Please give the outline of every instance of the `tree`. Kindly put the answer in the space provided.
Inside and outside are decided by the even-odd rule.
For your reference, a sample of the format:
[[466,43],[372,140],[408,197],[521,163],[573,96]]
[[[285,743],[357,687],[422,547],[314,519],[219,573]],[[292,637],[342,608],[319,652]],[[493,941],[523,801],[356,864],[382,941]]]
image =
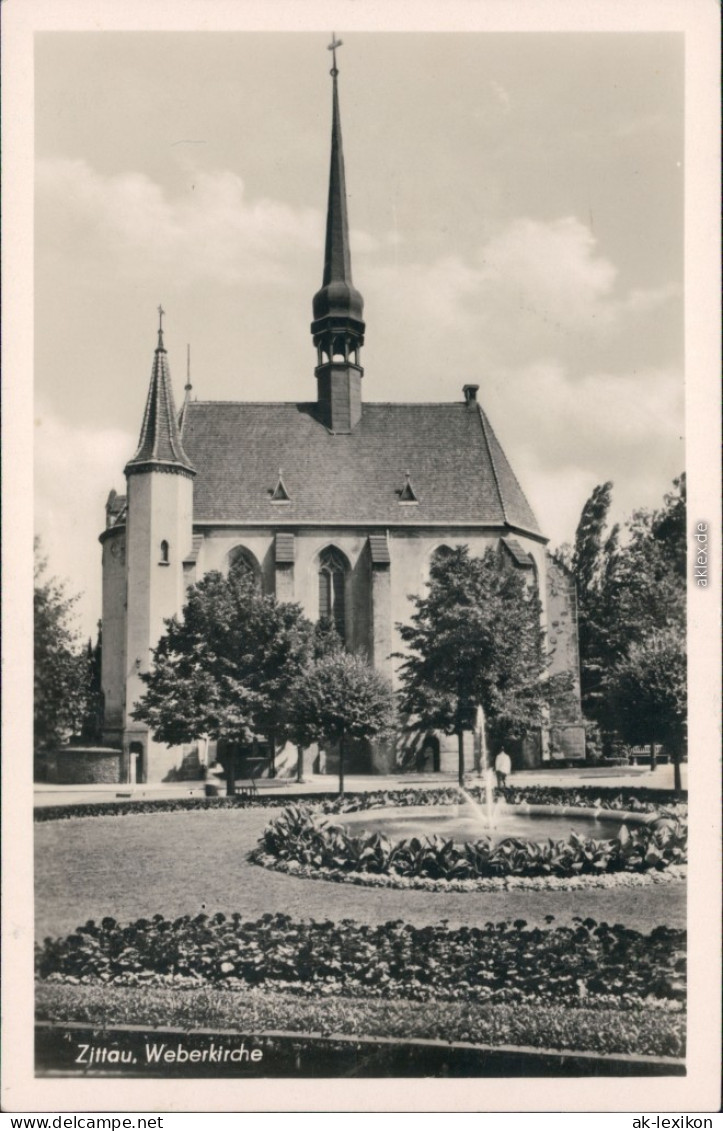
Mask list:
[[101,741],[104,711],[104,698],[102,688],[102,623],[99,619],[97,628],[98,632],[95,647],[89,637],[85,651],[85,707],[81,727],[81,735],[84,740],[94,742]]
[[86,706],[86,659],[73,624],[73,611],[80,595],[69,595],[64,581],[46,577],[47,559],[41,553],[40,541],[36,538],[34,574],[34,744],[36,752],[44,754],[65,742],[80,728]]
[[617,550],[619,531],[616,525],[608,534],[606,526],[612,495],[612,481],[596,486],[585,504],[577,527],[571,565],[576,581],[578,605],[578,635],[581,664],[581,697],[583,709],[587,715],[603,724],[606,720],[606,704],[602,688],[603,679],[611,659],[608,636],[610,583]]
[[[686,525],[686,476],[676,479],[660,511],[637,510],[621,530],[616,526],[608,533],[606,525],[613,484],[596,487],[584,508],[578,529],[572,563],[578,591],[582,697],[584,712],[601,726],[605,748],[609,750],[615,736],[625,739],[635,730],[651,747],[651,768],[655,767],[654,744],[650,731],[643,735],[631,719],[650,720],[653,716],[641,705],[649,700],[641,683],[635,689],[634,670],[639,680],[646,671],[651,680],[650,694],[653,698],[660,660],[651,666],[643,657],[658,654],[663,640],[667,655],[677,654],[675,671],[685,670]],[[626,694],[633,698],[626,704]]]
[[344,775],[345,747],[348,738],[363,740],[383,736],[391,732],[394,722],[394,698],[390,682],[360,658],[341,651],[334,651],[315,660],[300,674],[289,697],[287,716],[287,731],[302,750],[313,743],[339,743],[339,795],[344,795]]
[[540,725],[546,694],[542,679],[545,668],[540,601],[534,588],[529,588],[520,572],[491,549],[481,558],[471,557],[467,547],[460,547],[433,561],[426,595],[411,598],[416,608],[409,625],[397,625],[408,651],[400,656],[401,709],[422,732],[435,729],[458,734],[460,785],[464,773],[462,736],[475,707],[482,706],[492,746],[523,737],[531,727]]
[[664,633],[655,634],[631,645],[625,658],[616,665],[608,680],[608,690],[615,709],[618,729],[622,738],[633,745],[660,742],[671,755],[675,768],[675,788],[680,791],[680,764],[686,749],[687,694],[686,685],[686,659],[684,642],[674,628]]
[[297,604],[277,602],[273,596],[263,596],[252,575],[234,570],[227,578],[215,570],[190,589],[180,618],[174,616],[166,621],[166,631],[153,652],[151,670],[140,675],[147,689],[133,711],[133,718],[148,724],[156,740],[174,745],[202,738],[246,742],[261,734],[269,739],[273,751],[285,717],[285,702],[292,685],[314,652],[314,629]]
[[[329,618],[323,617],[314,626],[312,642],[312,660],[316,661],[328,656],[337,655],[344,652],[344,645],[337,629],[333,622]],[[297,750],[297,782],[304,782],[304,752],[314,739],[308,738],[303,727],[294,716],[293,710],[286,710],[284,718],[284,738],[296,746]]]

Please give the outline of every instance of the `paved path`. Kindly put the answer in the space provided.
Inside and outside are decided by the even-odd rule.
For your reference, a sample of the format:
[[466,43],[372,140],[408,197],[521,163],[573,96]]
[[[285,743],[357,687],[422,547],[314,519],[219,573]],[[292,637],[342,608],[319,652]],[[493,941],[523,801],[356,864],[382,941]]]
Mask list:
[[[617,767],[613,769],[594,767],[540,769],[516,772],[510,779],[512,785],[595,786],[619,788],[640,787],[672,791],[673,785],[673,765],[660,765],[653,771],[646,767]],[[36,807],[93,802],[147,800],[157,798],[204,797],[204,787],[201,781],[128,786],[36,784],[34,803]],[[436,788],[456,785],[456,775],[448,772],[422,774],[408,773],[401,775],[352,775],[345,778],[347,792],[417,788]],[[261,795],[286,795],[304,793],[337,793],[339,779],[334,775],[309,775],[301,785],[292,778],[262,779],[257,783]],[[683,789],[687,789],[687,764],[681,767]],[[468,777],[469,784],[478,784],[480,779],[471,773]]]

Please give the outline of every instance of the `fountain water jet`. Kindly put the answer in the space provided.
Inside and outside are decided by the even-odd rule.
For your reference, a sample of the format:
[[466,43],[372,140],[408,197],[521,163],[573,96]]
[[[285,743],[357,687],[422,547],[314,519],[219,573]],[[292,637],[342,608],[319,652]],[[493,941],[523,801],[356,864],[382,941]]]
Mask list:
[[494,793],[493,770],[488,766],[483,775],[484,808],[463,788],[457,787],[462,798],[462,802],[457,807],[458,816],[463,816],[465,810],[484,827],[491,829],[496,826],[502,800],[496,798]]

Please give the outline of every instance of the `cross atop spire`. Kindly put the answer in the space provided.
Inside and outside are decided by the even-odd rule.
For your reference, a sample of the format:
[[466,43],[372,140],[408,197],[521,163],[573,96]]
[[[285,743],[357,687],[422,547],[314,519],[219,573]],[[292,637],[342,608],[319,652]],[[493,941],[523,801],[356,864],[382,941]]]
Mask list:
[[344,162],[336,62],[336,51],[343,43],[333,34],[327,49],[331,51],[333,64],[331,71],[333,81],[331,149],[323,278],[321,288],[314,296],[311,330],[318,360],[316,375],[318,379],[320,415],[331,431],[350,431],[358,422],[361,412],[360,380],[363,373],[358,353],[364,341],[363,299],[352,280]]
[[330,73],[334,79],[337,77],[338,73],[336,57],[336,48],[343,46],[343,41],[337,40],[334,32],[332,32],[332,42],[327,46],[327,50],[332,51],[332,56],[333,64]]
[[352,318],[356,321],[356,335],[363,341],[363,299],[352,283],[344,162],[338,92],[337,85],[336,48],[342,44],[334,35],[327,49],[332,51],[334,65],[331,72],[333,80],[331,155],[327,215],[324,267],[322,289],[314,298],[314,311],[315,327],[312,332],[316,334],[321,327],[316,325],[320,319],[330,315]]
[[164,349],[163,336],[163,317],[166,313],[160,303],[157,309],[159,316],[158,341],[157,349]]

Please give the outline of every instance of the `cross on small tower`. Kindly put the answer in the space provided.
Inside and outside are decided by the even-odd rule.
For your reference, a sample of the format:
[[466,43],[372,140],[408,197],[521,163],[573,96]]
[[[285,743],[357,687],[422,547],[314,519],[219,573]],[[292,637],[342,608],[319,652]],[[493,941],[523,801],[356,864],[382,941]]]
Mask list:
[[338,71],[336,61],[336,49],[344,44],[341,40],[337,40],[334,33],[332,33],[332,42],[327,47],[328,50],[332,51],[333,65],[330,73],[334,78],[338,75]]

